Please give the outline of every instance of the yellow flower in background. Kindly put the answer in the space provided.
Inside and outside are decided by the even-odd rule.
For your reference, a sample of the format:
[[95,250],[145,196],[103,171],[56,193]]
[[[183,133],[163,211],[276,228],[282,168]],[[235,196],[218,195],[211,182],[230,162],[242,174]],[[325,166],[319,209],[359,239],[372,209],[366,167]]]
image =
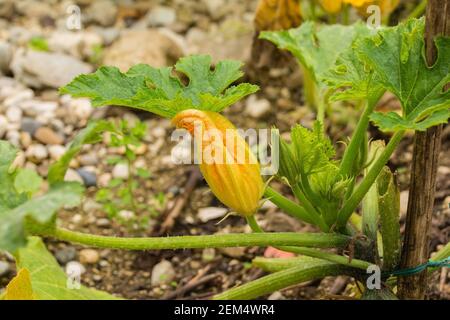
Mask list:
[[373,0],[369,1],[366,1],[361,5],[357,7],[359,14],[365,17],[369,15],[367,11],[368,6],[373,5],[377,5],[380,7],[381,13],[384,16],[388,16],[396,9],[400,2],[400,0]]
[[372,2],[371,0],[343,0],[344,3],[346,3],[350,4],[355,7],[359,7],[367,3]]
[[296,0],[259,0],[255,15],[255,27],[257,31],[266,30],[280,30],[293,28],[298,26],[302,23],[300,1]]
[[401,0],[319,0],[321,5],[327,13],[335,14],[342,10],[342,6],[344,3],[349,4],[356,8],[361,16],[365,16],[369,15],[367,11],[368,6],[373,5],[379,5],[382,15],[389,15],[399,4]]
[[257,210],[264,191],[264,184],[260,172],[260,166],[245,140],[240,136],[232,123],[220,114],[213,112],[190,109],[178,113],[171,122],[178,128],[185,128],[193,137],[196,144],[196,154],[199,159],[200,170],[215,196],[224,204],[243,216],[253,215]]
[[328,12],[328,13],[335,14],[341,11],[342,7],[342,0],[320,0],[320,3],[324,10]]

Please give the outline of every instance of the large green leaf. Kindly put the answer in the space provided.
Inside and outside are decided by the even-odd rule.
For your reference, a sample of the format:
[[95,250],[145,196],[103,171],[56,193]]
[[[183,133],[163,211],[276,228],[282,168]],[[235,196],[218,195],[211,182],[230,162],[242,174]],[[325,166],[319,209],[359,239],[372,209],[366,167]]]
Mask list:
[[30,219],[33,223],[45,227],[53,225],[56,210],[64,206],[75,206],[80,202],[83,191],[83,187],[77,183],[61,183],[52,187],[49,192],[41,196],[32,199],[10,210],[0,212],[0,249],[11,252],[15,252],[18,248],[26,245],[26,231],[24,226],[26,218]]
[[191,108],[218,112],[248,95],[257,91],[259,87],[247,83],[243,83],[236,86],[228,86],[243,75],[240,62],[228,60],[220,61],[211,71],[211,57],[204,55],[183,57],[175,66],[175,70],[188,78],[189,83],[185,86],[180,79],[174,75],[173,68],[169,67],[156,69],[150,66],[141,64],[133,67],[125,73],[114,67],[101,67],[93,74],[77,76],[71,83],[60,89],[60,93],[66,93],[76,97],[86,97],[91,98],[94,106],[113,105],[120,105],[145,110],[167,118],[171,118],[180,111]]
[[60,267],[55,259],[47,249],[42,241],[39,237],[29,237],[27,246],[18,250],[16,257],[16,261],[18,269],[29,270],[29,278],[31,282],[33,297],[39,300],[111,300],[117,298],[105,292],[100,291],[82,286],[78,289],[74,287],[71,290],[68,284],[68,280],[64,272]]
[[376,73],[382,85],[397,96],[402,105],[403,113],[402,117],[392,111],[386,114],[380,113],[373,113],[371,120],[384,131],[393,131],[410,129],[422,131],[434,125],[447,122],[450,115],[450,91],[444,91],[444,87],[450,82],[450,38],[438,37],[435,42],[438,52],[438,57],[433,66],[429,67],[424,57],[424,28],[425,24],[423,19],[412,19],[395,27],[383,29],[376,36],[362,40],[359,49]]
[[318,26],[311,22],[306,22],[299,27],[294,29],[278,31],[269,31],[261,32],[260,38],[268,40],[272,42],[282,49],[290,51],[299,61],[304,67],[311,71],[316,80],[322,79],[326,72],[333,67],[339,54],[349,47],[357,34],[361,32],[365,32],[366,27],[360,24],[350,26],[336,25],[328,25]]
[[87,127],[80,131],[71,143],[68,148],[64,155],[57,161],[50,166],[48,174],[48,181],[52,184],[57,183],[63,181],[71,160],[80,152],[83,145],[86,144],[92,144],[97,142],[101,140],[101,135],[103,132],[110,131],[114,130],[112,123],[104,120],[98,121],[90,121]]
[[361,41],[366,38],[373,35],[373,29],[359,26],[358,31],[354,37],[352,45],[345,49],[338,57],[334,66],[323,75],[322,81],[334,91],[330,99],[335,101],[339,100],[362,99],[369,99],[380,96],[384,89],[378,82],[373,70],[363,58],[358,51],[358,47]]

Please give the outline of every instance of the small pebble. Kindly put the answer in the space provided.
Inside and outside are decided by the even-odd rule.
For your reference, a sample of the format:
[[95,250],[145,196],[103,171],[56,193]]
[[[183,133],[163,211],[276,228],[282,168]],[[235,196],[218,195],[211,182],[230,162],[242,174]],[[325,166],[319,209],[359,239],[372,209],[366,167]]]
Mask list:
[[109,219],[105,218],[99,218],[101,219],[97,219],[96,224],[97,226],[102,228],[106,228],[111,226],[111,223]]
[[95,173],[92,172],[84,169],[78,169],[77,172],[81,177],[85,186],[88,187],[96,186],[97,185],[97,181]]
[[65,247],[55,252],[55,257],[58,261],[59,263],[64,265],[73,260],[76,258],[76,249],[73,247],[67,246],[69,247]]
[[227,213],[228,209],[220,207],[207,207],[199,209],[198,213],[198,217],[200,221],[205,222],[216,219],[221,218]]
[[112,172],[113,177],[117,179],[127,179],[129,176],[129,169],[128,164],[124,163],[119,163],[115,165]]
[[84,249],[79,252],[79,258],[81,263],[84,264],[95,264],[99,261],[100,257],[98,252],[96,250],[92,249]]
[[120,210],[118,214],[120,218],[124,219],[125,220],[130,220],[134,218],[135,217],[135,213],[133,211],[125,210]]
[[71,261],[67,263],[65,269],[67,275],[71,277],[76,277],[82,275],[86,270],[85,268],[80,262],[76,261]]
[[51,129],[47,127],[39,127],[36,131],[34,135],[35,138],[39,141],[45,144],[58,145],[63,144],[64,140],[61,136],[56,133]]
[[245,113],[250,116],[257,119],[261,119],[264,118],[270,114],[271,109],[271,105],[268,99],[258,99],[253,95],[248,98],[246,102]]
[[26,151],[26,155],[28,158],[32,158],[37,160],[39,161],[44,159],[48,157],[48,152],[45,146],[44,146],[40,144],[34,144],[30,146],[29,147]]
[[54,160],[58,160],[63,156],[66,151],[66,149],[64,146],[58,145],[50,145],[48,148],[49,153],[51,158]]
[[169,261],[165,260],[163,260],[154,266],[152,270],[151,279],[151,284],[154,286],[170,283],[174,278],[175,276],[175,271],[172,265]]
[[34,136],[34,135],[38,128],[42,126],[42,124],[31,118],[24,117],[22,120],[21,125],[21,130],[27,132],[31,135]]
[[11,107],[7,109],[6,114],[5,114],[8,120],[13,123],[20,123],[20,122],[22,118],[22,110],[19,108],[15,107]]
[[2,261],[0,261],[0,277],[7,275],[11,271],[9,263]]
[[66,171],[66,173],[64,179],[64,181],[69,181],[78,182],[82,184],[84,184],[83,178],[79,175],[77,171],[70,168]]

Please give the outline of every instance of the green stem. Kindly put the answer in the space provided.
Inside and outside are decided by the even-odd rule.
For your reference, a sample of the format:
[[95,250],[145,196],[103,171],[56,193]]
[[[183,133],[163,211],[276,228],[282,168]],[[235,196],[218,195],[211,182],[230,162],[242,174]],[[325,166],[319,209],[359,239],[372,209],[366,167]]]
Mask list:
[[[346,257],[323,251],[311,249],[304,247],[281,246],[276,248],[277,249],[316,258],[336,263],[347,266],[365,270],[372,264],[362,260],[354,259],[350,259]],[[247,221],[253,232],[257,234],[265,233],[263,229],[258,224],[254,216],[246,217]]]
[[131,172],[132,167],[132,163],[130,159],[127,156],[127,162],[129,174],[127,180],[126,185],[127,183],[127,188],[130,198],[130,203],[132,208],[135,213],[137,213],[137,208],[136,203],[134,198],[133,181],[133,176]]
[[311,21],[315,22],[317,20],[316,5],[315,0],[310,0],[310,9],[311,9],[310,11],[311,15],[310,17]]
[[[357,158],[357,154],[361,144],[364,140],[369,123],[369,118],[373,111],[381,95],[381,93],[372,99],[368,99],[366,107],[359,121],[352,137],[349,144],[344,153],[340,166],[340,174],[345,177],[349,177],[351,175],[354,162]],[[355,177],[358,173],[353,174]]]
[[317,221],[317,225],[322,231],[327,232],[329,231],[329,227],[328,227],[320,214],[307,198],[301,189],[298,185],[295,185],[291,187],[294,194],[299,200],[303,206],[305,206],[306,210],[312,214],[316,218],[315,221]]
[[417,18],[421,16],[425,11],[427,4],[428,1],[426,0],[422,0],[420,4],[415,7],[414,9],[409,15],[406,20],[412,19],[413,18]]
[[372,263],[363,260],[355,259],[351,259],[347,257],[324,251],[317,250],[304,247],[282,247],[283,250],[303,255],[320,259],[346,266],[364,270],[366,270]]
[[282,195],[270,187],[268,186],[265,190],[264,196],[266,197],[282,210],[288,214],[300,220],[307,222],[311,224],[316,224],[316,219],[301,206],[287,198]]
[[344,4],[344,6],[342,10],[342,24],[345,25],[349,25],[350,21],[350,6],[348,4]]
[[223,234],[192,236],[132,238],[105,236],[101,236],[76,232],[61,228],[57,228],[49,232],[37,232],[37,235],[49,236],[64,241],[81,244],[94,247],[116,249],[139,250],[183,249],[204,248],[239,247],[248,246],[301,246],[323,248],[331,248],[335,247],[344,248],[348,245],[350,238],[346,236],[335,234],[309,233],[272,233],[232,234]]
[[433,261],[439,261],[448,258],[450,255],[450,242],[448,242],[445,246],[436,253],[430,260]]
[[341,228],[345,227],[346,223],[350,216],[358,206],[363,198],[367,193],[381,171],[384,166],[389,160],[389,159],[401,140],[405,132],[404,129],[400,131],[396,132],[389,142],[384,150],[374,163],[367,174],[351,196],[344,204],[342,208],[338,214],[338,227]]
[[252,299],[262,296],[287,287],[307,281],[318,279],[328,276],[333,276],[352,272],[344,266],[324,262],[313,265],[305,266],[301,264],[297,266],[268,275],[235,288],[226,291],[215,296],[213,299],[218,300]]

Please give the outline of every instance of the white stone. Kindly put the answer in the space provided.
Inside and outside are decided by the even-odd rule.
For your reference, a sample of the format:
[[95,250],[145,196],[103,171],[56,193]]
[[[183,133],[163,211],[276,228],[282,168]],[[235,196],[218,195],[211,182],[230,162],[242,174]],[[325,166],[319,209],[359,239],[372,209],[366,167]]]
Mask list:
[[27,158],[34,158],[38,160],[42,160],[47,158],[48,157],[48,153],[47,149],[44,145],[40,144],[33,144],[26,150],[26,154]]
[[48,101],[29,100],[20,104],[21,107],[25,114],[32,117],[41,116],[44,114],[48,114],[48,116],[54,116],[54,113],[58,107],[58,102]]
[[271,107],[270,102],[266,99],[258,99],[253,95],[248,98],[246,102],[245,113],[250,116],[254,118],[258,119],[262,118],[266,116],[270,113]]
[[22,111],[20,108],[16,107],[10,107],[6,112],[6,116],[9,121],[14,123],[18,123],[21,121],[22,117]]
[[176,18],[176,14],[174,9],[169,7],[162,6],[158,6],[151,10],[147,18],[148,24],[151,26],[167,26],[175,22]]
[[120,210],[118,214],[120,218],[124,219],[125,220],[130,220],[134,218],[135,217],[135,213],[133,211],[125,210]]
[[82,184],[84,184],[84,182],[82,178],[78,173],[77,171],[70,168],[66,171],[66,173],[64,179],[64,181],[69,181],[78,182]]
[[207,207],[199,209],[198,213],[198,217],[200,221],[205,222],[223,217],[227,212],[228,211],[226,208],[218,207]]
[[84,266],[80,263],[76,261],[71,261],[67,263],[65,269],[67,275],[72,278],[76,278],[77,276],[81,276],[86,270]]
[[90,99],[80,98],[78,99],[74,99],[70,102],[69,107],[69,109],[78,119],[83,120],[88,119],[91,115],[93,111],[93,108]]
[[0,277],[1,277],[9,273],[11,269],[10,268],[9,263],[2,261],[0,261]]
[[124,163],[119,163],[115,165],[112,172],[113,177],[119,179],[127,179],[129,176],[129,169],[128,164]]
[[92,70],[92,66],[71,56],[59,53],[53,53],[30,50],[22,50],[20,49],[15,52],[11,66],[11,70],[13,71],[15,78],[29,86],[35,88],[49,87],[58,88],[63,86],[70,82],[76,76],[83,73],[90,73]]
[[166,136],[166,130],[162,127],[156,127],[152,129],[151,130],[152,137],[153,136],[157,138],[162,138]]
[[169,283],[174,279],[175,275],[175,271],[172,265],[169,261],[165,260],[163,260],[154,266],[152,270],[151,279],[151,285],[155,286],[167,283]]
[[[4,101],[3,105],[4,104],[6,108],[14,107],[25,101],[32,99],[34,96],[34,92],[30,89],[26,89],[24,90],[17,91],[15,90],[12,94],[8,94],[8,96]],[[6,96],[6,93],[2,93],[5,94]]]
[[51,158],[55,160],[59,160],[61,157],[66,151],[66,147],[65,147],[61,145],[50,145],[48,148],[49,153]]

